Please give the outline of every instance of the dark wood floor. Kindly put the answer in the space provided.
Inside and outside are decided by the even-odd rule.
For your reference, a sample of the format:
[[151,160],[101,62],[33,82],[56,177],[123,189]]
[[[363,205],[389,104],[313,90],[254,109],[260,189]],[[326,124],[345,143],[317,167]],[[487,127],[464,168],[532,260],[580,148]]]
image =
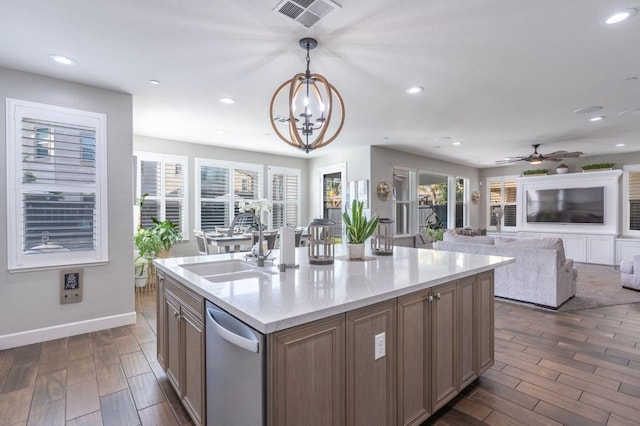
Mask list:
[[[527,306],[497,301],[496,306],[496,364],[474,384],[426,423],[437,425],[587,425],[604,424],[612,426],[640,424],[640,303],[556,314]],[[184,425],[191,423],[155,359],[155,307],[153,294],[142,298],[137,324],[8,350],[0,351],[0,425]]]

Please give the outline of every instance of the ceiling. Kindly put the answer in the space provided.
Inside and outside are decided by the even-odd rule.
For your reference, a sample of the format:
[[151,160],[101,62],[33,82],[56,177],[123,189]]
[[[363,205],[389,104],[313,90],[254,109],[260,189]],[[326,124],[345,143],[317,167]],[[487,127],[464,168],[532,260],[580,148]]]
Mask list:
[[[301,157],[321,156],[346,148],[376,145],[483,168],[507,156],[526,156],[533,151],[531,144],[540,143],[541,154],[557,150],[582,151],[588,156],[639,151],[640,130],[640,14],[613,26],[603,22],[611,13],[628,8],[640,8],[640,0],[547,0],[525,1],[501,0],[335,0],[341,7],[309,29],[272,11],[281,0],[138,0],[80,1],[3,0],[0,17],[0,66],[56,77],[133,94],[134,134]],[[311,71],[325,76],[343,97],[347,116],[342,133],[332,144],[307,155],[277,139],[269,121],[269,101],[279,85],[305,69],[305,51],[297,45],[301,37],[315,37],[320,45],[311,52]],[[573,114],[576,109],[601,105],[604,121],[588,122],[589,114]],[[47,58],[53,53],[75,58],[75,66],[61,66]],[[413,85],[424,86],[424,92],[409,96],[404,90]],[[235,105],[224,105],[217,100],[224,95],[236,99]],[[148,83],[152,78],[161,82],[156,87]]]

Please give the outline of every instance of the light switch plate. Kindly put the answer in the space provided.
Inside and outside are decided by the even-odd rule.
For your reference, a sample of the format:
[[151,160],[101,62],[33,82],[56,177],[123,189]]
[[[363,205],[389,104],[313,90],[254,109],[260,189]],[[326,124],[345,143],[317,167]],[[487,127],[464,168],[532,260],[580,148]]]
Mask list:
[[82,269],[69,269],[61,271],[61,280],[60,303],[65,304],[81,302],[82,300],[82,288],[83,284],[82,279]]
[[374,359],[377,360],[384,357],[386,353],[385,333],[384,332],[374,336],[375,347],[374,350]]

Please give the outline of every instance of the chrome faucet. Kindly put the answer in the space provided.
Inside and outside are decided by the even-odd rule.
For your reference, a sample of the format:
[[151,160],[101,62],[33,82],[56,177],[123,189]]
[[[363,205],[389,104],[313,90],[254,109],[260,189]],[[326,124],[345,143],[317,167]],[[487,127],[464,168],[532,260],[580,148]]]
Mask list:
[[260,220],[256,214],[252,212],[243,212],[235,216],[232,222],[228,231],[228,236],[231,237],[233,236],[234,229],[238,220],[243,217],[247,217],[252,218],[257,222],[258,230],[258,254],[256,260],[257,266],[264,266],[264,261],[265,259],[262,241],[263,239],[263,232],[262,225]]

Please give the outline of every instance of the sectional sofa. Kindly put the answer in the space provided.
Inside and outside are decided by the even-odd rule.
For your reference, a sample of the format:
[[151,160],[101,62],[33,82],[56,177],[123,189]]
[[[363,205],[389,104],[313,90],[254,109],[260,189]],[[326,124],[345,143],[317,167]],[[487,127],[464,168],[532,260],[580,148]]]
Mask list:
[[516,258],[514,263],[497,268],[494,275],[495,289],[495,296],[531,303],[550,308],[556,309],[566,301],[575,295],[576,287],[577,271],[574,267],[572,259],[566,259],[561,238],[521,238],[517,239],[482,236],[463,236],[451,231],[446,231],[443,240],[437,243],[437,250],[504,256]]

